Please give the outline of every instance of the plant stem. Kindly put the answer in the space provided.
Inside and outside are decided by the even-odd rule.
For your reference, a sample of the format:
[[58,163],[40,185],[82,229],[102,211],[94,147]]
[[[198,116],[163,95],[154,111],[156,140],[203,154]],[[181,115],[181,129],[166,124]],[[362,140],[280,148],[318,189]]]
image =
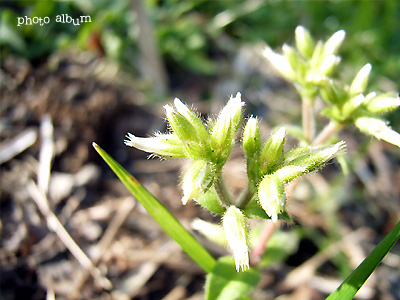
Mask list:
[[269,240],[275,231],[277,227],[275,223],[270,220],[266,220],[265,226],[264,227],[259,237],[258,241],[253,250],[251,254],[250,261],[253,266],[258,264],[260,261],[265,251],[268,240]]
[[307,96],[302,96],[302,122],[303,132],[307,143],[311,144],[311,142],[314,138],[315,132],[315,120],[313,110],[313,99]]
[[249,185],[247,185],[245,189],[242,192],[240,196],[238,202],[237,200],[236,206],[241,209],[244,209],[249,202],[253,196],[254,193],[253,193],[249,187]]
[[314,140],[312,143],[313,146],[321,145],[322,144],[328,140],[331,136],[339,131],[342,127],[343,126],[333,121],[331,121],[318,135]]
[[223,204],[227,205],[225,206],[230,206],[233,204],[232,197],[224,181],[221,174],[216,181],[215,184],[215,188],[218,195]]

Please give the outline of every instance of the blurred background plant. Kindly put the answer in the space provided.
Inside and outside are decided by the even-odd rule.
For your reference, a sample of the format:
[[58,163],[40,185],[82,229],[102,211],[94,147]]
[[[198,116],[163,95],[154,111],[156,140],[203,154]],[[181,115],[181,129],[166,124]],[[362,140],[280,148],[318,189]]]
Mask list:
[[[285,43],[294,44],[294,29],[300,24],[309,29],[315,39],[325,39],[340,29],[346,30],[346,38],[339,53],[344,63],[337,74],[351,82],[358,70],[368,62],[373,66],[369,85],[372,90],[394,92],[400,89],[400,4],[395,1],[216,1],[200,0],[92,1],[4,1],[0,2],[1,108],[1,128],[4,145],[25,128],[38,128],[44,114],[49,113],[55,124],[55,138],[58,144],[53,171],[75,176],[86,163],[100,163],[88,149],[94,139],[143,181],[153,193],[181,214],[179,191],[170,187],[176,183],[177,166],[171,166],[169,172],[175,174],[168,180],[157,172],[167,163],[155,161],[141,163],[145,156],[123,146],[124,134],[129,131],[145,136],[164,129],[158,117],[162,115],[160,102],[170,102],[176,95],[187,103],[195,103],[201,113],[217,112],[230,94],[240,91],[247,102],[246,112],[262,118],[263,132],[282,124],[301,124],[301,105],[294,88],[276,76],[273,69],[260,58],[260,45],[266,43],[273,49]],[[266,266],[279,261],[264,274],[262,300],[285,294],[284,299],[306,299],[300,293],[316,294],[315,299],[321,299],[341,281],[382,236],[390,230],[399,218],[400,176],[398,149],[384,142],[379,143],[348,127],[340,136],[348,143],[349,154],[354,158],[348,164],[349,172],[343,177],[337,165],[331,164],[322,170],[323,176],[315,175],[299,183],[288,208],[294,213],[295,228],[285,228],[273,238],[261,264]],[[15,229],[7,218],[8,207],[23,203],[18,189],[25,184],[20,182],[18,163],[31,160],[19,155],[1,165],[2,240],[9,241]],[[361,295],[362,299],[400,299],[398,281],[399,252],[398,245],[390,259],[377,273]],[[127,196],[121,190],[104,191],[104,182],[96,181],[100,194],[88,189],[72,216],[96,204],[103,205],[112,195]],[[243,159],[234,149],[232,160],[225,170],[229,184],[239,190],[246,183],[241,183],[245,170],[238,170],[235,161]],[[58,14],[68,14],[75,18],[85,14],[91,16],[92,22],[76,26],[54,22]],[[16,26],[19,16],[49,16],[51,21],[49,25]],[[30,244],[17,245],[13,249],[7,241],[1,246],[14,255],[29,256]],[[76,87],[70,74],[63,73],[63,65],[80,65],[77,78],[82,83]],[[83,244],[95,245],[97,239],[87,242],[71,218],[66,224]],[[100,65],[105,63],[106,80],[98,75],[93,79],[88,71],[92,64]],[[396,111],[386,116],[396,131],[400,131],[400,112]],[[202,213],[198,207],[188,208],[184,218],[192,219],[194,215]],[[39,281],[45,286],[46,280],[42,261],[38,266]],[[62,211],[70,201],[64,196],[63,201],[54,203],[53,208]],[[103,233],[111,218],[94,221]],[[24,154],[36,157],[40,147],[36,145],[28,149]],[[19,269],[7,260],[1,260],[6,271]],[[190,295],[202,290],[192,283],[185,291]],[[120,280],[127,268],[115,271],[114,284]],[[271,290],[275,283],[281,283],[281,292]],[[294,279],[300,277],[309,283],[306,287]],[[88,59],[77,61],[83,53],[90,53]],[[322,101],[317,101],[318,112],[323,109]],[[160,288],[162,296],[167,293],[169,287]],[[114,177],[104,169],[107,180]],[[53,85],[56,77],[60,78],[60,85]],[[49,91],[47,98],[39,91]],[[188,281],[195,282],[197,273]],[[320,127],[325,120],[317,120]],[[288,131],[297,129],[287,125]],[[28,175],[35,179],[36,172]],[[19,109],[23,103],[27,110]],[[73,186],[81,182],[74,179]],[[60,63],[52,66],[54,59]],[[147,294],[145,288],[139,294]],[[121,77],[125,83],[120,87]],[[46,103],[40,104],[38,97]]]
[[[351,38],[344,45],[341,52],[344,59],[351,65],[362,66],[367,60],[376,67],[375,73],[390,78],[395,82],[400,82],[398,71],[400,63],[398,52],[400,47],[399,18],[400,9],[396,1],[329,1],[325,4],[311,1],[214,1],[202,0],[184,1],[170,0],[162,1],[150,0],[144,2],[146,14],[154,26],[154,37],[160,53],[166,65],[183,70],[189,70],[198,74],[211,75],[222,71],[218,67],[218,58],[226,57],[227,45],[237,46],[265,41],[273,48],[291,39],[293,30],[299,23],[309,29],[315,38],[319,39],[343,28]],[[53,2],[39,1],[32,3],[28,1],[6,1],[2,3],[1,22],[1,51],[3,57],[10,53],[16,53],[30,60],[40,59],[58,50],[74,47],[85,50],[91,47],[103,47],[106,55],[125,66],[135,70],[137,65],[138,40],[139,30],[138,15],[132,3],[121,0],[111,2],[90,0]],[[40,16],[49,16],[52,21],[49,26],[15,26],[16,18],[25,15],[29,17]],[[68,14],[75,18],[81,15],[91,15],[92,22],[74,26],[54,22],[57,14]],[[224,36],[231,42],[224,45]]]

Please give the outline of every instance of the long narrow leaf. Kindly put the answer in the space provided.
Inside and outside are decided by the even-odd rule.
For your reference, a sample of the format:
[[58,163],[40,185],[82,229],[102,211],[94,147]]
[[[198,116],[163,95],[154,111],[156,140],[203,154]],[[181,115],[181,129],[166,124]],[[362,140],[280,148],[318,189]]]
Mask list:
[[369,277],[393,246],[400,237],[400,221],[389,233],[374,249],[366,258],[345,280],[331,295],[326,298],[326,300],[342,300],[353,299],[353,298],[361,287],[366,281]]
[[174,239],[182,248],[205,272],[210,273],[216,263],[215,259],[208,252],[180,223],[166,208],[131,175],[109,155],[100,147],[94,142],[93,146],[100,155],[129,190],[132,194],[143,206],[154,219],[172,239]]

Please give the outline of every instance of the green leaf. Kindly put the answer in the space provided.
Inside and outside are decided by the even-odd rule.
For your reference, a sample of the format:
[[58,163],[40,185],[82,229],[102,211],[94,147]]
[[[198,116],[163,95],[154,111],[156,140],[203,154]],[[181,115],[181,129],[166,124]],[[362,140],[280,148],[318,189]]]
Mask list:
[[21,34],[20,30],[16,30],[17,18],[11,11],[6,9],[1,13],[0,24],[0,44],[1,46],[5,45],[13,48],[19,53],[24,53],[27,47],[26,43]]
[[211,273],[207,275],[205,290],[206,292],[205,299],[210,300],[230,300],[239,299],[251,290],[255,288],[261,278],[261,274],[260,270],[252,268],[244,272],[236,272],[235,268],[235,264],[232,258],[228,256],[220,258]]
[[143,206],[153,218],[171,238],[175,240],[190,257],[207,273],[211,272],[217,262],[215,260],[210,254],[180,223],[166,208],[131,175],[99,146],[93,142],[93,146],[100,155],[129,190],[132,194]]
[[362,286],[393,246],[400,237],[400,221],[389,233],[374,249],[367,257],[345,280],[326,300],[342,300],[353,299],[357,292]]

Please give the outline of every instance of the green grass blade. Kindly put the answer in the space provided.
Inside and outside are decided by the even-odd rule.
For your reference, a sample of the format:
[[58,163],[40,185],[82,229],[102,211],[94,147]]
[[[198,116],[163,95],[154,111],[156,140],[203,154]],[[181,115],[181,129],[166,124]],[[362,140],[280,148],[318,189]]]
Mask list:
[[345,280],[331,295],[326,298],[326,300],[342,300],[353,299],[353,298],[361,287],[369,277],[393,246],[400,237],[400,221],[389,233],[374,249],[366,258]]
[[216,264],[215,260],[209,253],[180,223],[167,209],[130,174],[99,146],[93,142],[93,146],[100,155],[129,190],[132,194],[143,206],[154,219],[172,239],[174,239],[182,248],[205,272],[210,273]]

